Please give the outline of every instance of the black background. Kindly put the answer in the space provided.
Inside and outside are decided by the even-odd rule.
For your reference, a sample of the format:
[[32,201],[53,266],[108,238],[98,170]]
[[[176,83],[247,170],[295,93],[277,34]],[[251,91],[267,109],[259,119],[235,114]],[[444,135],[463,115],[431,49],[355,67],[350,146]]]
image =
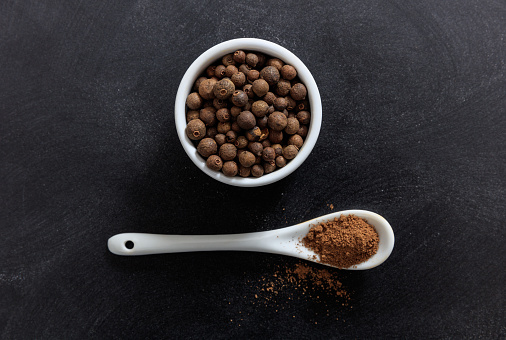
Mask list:
[[[395,1],[373,2],[349,1],[300,2],[162,1],[4,1],[0,1],[0,334],[2,338],[203,338],[476,337],[506,337],[505,299],[506,141],[506,5],[504,1]],[[220,42],[237,37],[255,37],[273,41],[293,51],[310,69],[321,91],[324,117],[320,137],[310,157],[296,172],[276,184],[252,189],[231,187],[212,180],[193,165],[181,147],[174,125],[174,102],[178,84],[188,66],[204,51]],[[336,274],[351,296],[350,307],[329,302],[329,316],[322,315],[319,304],[295,291],[283,310],[251,303],[258,288],[248,282],[271,276],[277,267],[293,267],[299,260],[274,255],[230,252],[162,255],[132,258],[112,255],[106,248],[107,238],[121,232],[208,234],[260,231],[286,226],[331,212],[329,203],[337,210],[356,208],[375,211],[385,217],[394,228],[397,243],[390,259],[377,269],[361,272],[340,271]]]

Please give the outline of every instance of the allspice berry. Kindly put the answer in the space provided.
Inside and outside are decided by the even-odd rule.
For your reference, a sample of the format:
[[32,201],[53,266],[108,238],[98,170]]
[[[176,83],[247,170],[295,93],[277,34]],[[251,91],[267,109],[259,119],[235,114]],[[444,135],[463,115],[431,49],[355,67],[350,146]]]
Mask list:
[[248,96],[245,92],[238,90],[236,90],[232,95],[232,102],[235,106],[244,107],[248,102]]
[[229,109],[227,108],[220,108],[216,113],[216,118],[221,122],[225,122],[230,121],[231,118]]
[[225,69],[225,76],[230,78],[234,75],[238,73],[240,73],[239,72],[238,68],[234,65],[228,65]]
[[236,63],[241,64],[245,62],[246,58],[246,53],[240,49],[233,54],[233,58]]
[[273,66],[279,71],[281,70],[284,65],[284,62],[278,58],[272,58],[268,60],[266,64],[268,66]]
[[250,99],[255,97],[255,93],[254,93],[252,88],[252,84],[247,84],[243,87],[243,91],[247,94]]
[[296,106],[296,102],[292,97],[288,96],[284,98],[286,99],[288,104],[286,110],[290,111],[294,109]]
[[203,139],[206,133],[206,128],[204,122],[203,122],[199,119],[192,119],[187,125],[186,130],[185,130],[188,137],[192,140],[198,140]]
[[217,110],[218,110],[222,108],[226,108],[227,106],[227,102],[221,99],[216,98],[214,99],[213,100],[213,107]]
[[264,97],[263,100],[269,105],[273,105],[274,102],[277,97],[273,92],[267,92]]
[[198,91],[200,84],[202,81],[207,79],[208,78],[201,76],[203,77],[199,77],[195,82],[193,88],[193,90],[198,92]]
[[242,112],[242,108],[235,106],[233,106],[230,110],[230,112],[231,116],[235,118],[236,117]]
[[264,168],[260,165],[257,164],[252,166],[251,171],[252,176],[257,177],[261,177],[264,173]]
[[199,111],[195,110],[188,110],[186,114],[186,118],[187,122],[188,122],[194,119],[199,119]]
[[288,160],[294,159],[298,152],[298,148],[293,145],[289,145],[283,148],[283,157]]
[[231,126],[231,130],[236,132],[239,133],[243,130],[239,127],[239,126],[235,120],[234,122],[232,122]]
[[247,74],[251,69],[252,68],[248,65],[244,63],[239,66],[239,71],[245,74],[246,76]]
[[222,63],[225,67],[231,65],[235,65],[235,61],[233,57],[233,54],[226,54],[222,59]]
[[287,163],[286,159],[282,156],[277,156],[275,160],[276,166],[280,168],[285,167]]
[[206,163],[207,167],[211,169],[212,170],[219,171],[222,169],[223,163],[222,159],[218,156],[216,155],[212,155],[207,158]]
[[292,87],[290,82],[284,79],[281,79],[276,85],[276,93],[280,96],[286,96],[289,94]]
[[309,112],[307,111],[299,111],[296,116],[296,117],[299,121],[301,124],[305,124],[306,125],[310,123],[311,116]]
[[238,149],[242,149],[246,147],[247,147],[248,143],[249,143],[246,137],[244,136],[238,136],[234,144]]
[[215,135],[215,140],[218,146],[222,146],[226,141],[226,135],[224,134],[219,133]]
[[266,116],[264,116],[260,118],[257,118],[257,126],[261,128],[262,129],[266,128],[268,125],[268,117]]
[[200,108],[203,104],[203,100],[201,96],[196,92],[193,92],[187,97],[186,104],[191,110],[196,110]]
[[276,131],[280,131],[284,129],[287,125],[287,117],[282,113],[278,111],[276,111],[269,115],[268,120],[268,124],[270,128]]
[[271,146],[274,150],[276,154],[276,156],[278,156],[282,155],[282,150],[283,150],[281,145],[279,144],[272,144],[272,146]]
[[308,111],[309,109],[309,102],[306,98],[306,100],[300,101],[295,108],[296,112],[303,111]]
[[206,100],[210,100],[214,98],[215,97],[214,92],[214,86],[216,82],[216,80],[212,79],[208,79],[204,80],[200,83],[198,91],[201,97]]
[[258,142],[250,142],[248,145],[248,149],[256,156],[262,156],[263,148],[262,144]]
[[239,167],[239,176],[244,177],[249,177],[251,174],[251,168],[249,167],[245,167],[241,165]]
[[299,121],[294,117],[292,117],[287,119],[287,124],[285,129],[284,130],[287,134],[292,135],[296,133],[299,129]]
[[304,142],[303,139],[300,135],[296,134],[295,134],[291,136],[290,137],[287,141],[288,146],[289,145],[293,145],[297,147],[299,149],[301,148]]
[[247,77],[248,81],[252,82],[258,79],[260,75],[259,71],[253,69],[248,72]]
[[273,85],[277,83],[280,79],[280,75],[278,70],[276,67],[272,66],[267,66],[262,69],[260,73],[260,77],[266,81],[269,85]]
[[297,133],[299,135],[303,138],[305,138],[306,137],[308,133],[308,129],[307,126],[303,125],[301,125]]
[[257,65],[258,61],[258,56],[256,54],[252,53],[248,53],[247,55],[246,53],[246,63],[250,66],[254,68]]
[[224,65],[218,65],[215,69],[215,76],[219,79],[223,78],[225,76],[225,72],[226,68]]
[[267,114],[269,107],[269,106],[266,102],[262,100],[258,100],[253,103],[252,106],[251,110],[255,116],[260,118],[265,116]]
[[296,69],[293,66],[289,65],[285,65],[281,68],[280,72],[282,77],[287,80],[291,80],[295,78],[297,75]]
[[217,126],[217,131],[222,134],[226,134],[227,132],[231,130],[231,123],[229,122],[219,122]]
[[279,97],[275,99],[273,105],[275,109],[279,111],[283,111],[287,107],[288,103],[286,99],[283,97]]
[[244,86],[246,83],[246,77],[244,73],[240,72],[233,74],[230,78],[236,88],[240,88]]
[[242,111],[237,118],[237,122],[239,126],[240,127],[245,130],[248,130],[253,128],[256,124],[256,119],[254,115],[249,111]]
[[271,147],[267,147],[263,149],[262,154],[262,158],[266,161],[271,161],[275,159],[276,155],[275,150]]
[[215,137],[218,133],[216,127],[207,127],[206,129],[206,133],[205,137],[212,138],[214,139]]
[[223,165],[222,170],[223,174],[229,177],[232,177],[237,175],[238,171],[238,167],[235,161],[226,161]]
[[223,100],[227,99],[233,94],[235,90],[235,86],[233,82],[229,79],[228,78],[224,78],[215,84],[213,89],[215,97]]
[[256,158],[254,154],[248,151],[246,151],[240,153],[238,158],[241,165],[245,167],[250,167],[254,165]]
[[257,141],[259,140],[262,133],[261,129],[257,126],[256,126],[251,129],[247,131],[245,135],[249,142],[250,141]]
[[267,94],[267,93],[269,90],[269,83],[264,79],[258,79],[253,82],[252,87],[253,91],[257,96],[262,97]]
[[307,92],[307,90],[305,86],[301,83],[296,83],[298,84],[293,85],[291,89],[290,90],[290,95],[293,99],[297,101],[305,99]]
[[218,148],[217,144],[214,139],[210,138],[205,138],[201,140],[200,141],[197,147],[198,154],[199,153],[202,157],[206,158],[213,154],[217,153]]
[[215,65],[211,65],[207,67],[206,71],[206,75],[210,78],[214,76],[215,76],[215,71],[216,67]]
[[238,133],[232,130],[230,130],[225,134],[227,143],[231,143],[235,145],[235,142],[238,136]]
[[269,137],[268,137],[271,142],[272,143],[276,144],[277,143],[281,143],[283,139],[284,135],[282,131],[270,130]]
[[236,157],[237,153],[237,149],[233,144],[229,143],[224,143],[219,149],[219,155],[224,161],[232,160]]
[[270,161],[263,162],[264,174],[267,174],[271,173],[276,170],[276,165],[274,160]]
[[271,147],[271,143],[272,144],[268,139],[263,139],[261,143],[265,150],[266,147]]
[[216,109],[213,107],[206,107],[200,110],[200,112],[199,117],[201,121],[203,121],[206,126],[214,126],[216,123],[216,113],[215,115]]

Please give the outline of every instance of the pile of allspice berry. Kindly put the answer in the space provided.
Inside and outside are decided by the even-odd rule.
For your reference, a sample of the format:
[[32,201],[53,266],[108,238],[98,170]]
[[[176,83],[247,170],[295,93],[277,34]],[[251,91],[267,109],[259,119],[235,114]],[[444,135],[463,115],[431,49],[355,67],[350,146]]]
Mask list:
[[284,167],[289,161],[295,158],[307,135],[311,118],[306,86],[299,81],[296,69],[277,58],[272,58],[260,53],[239,50],[234,53],[225,55],[222,59],[207,68],[204,74],[195,81],[192,93],[188,95],[186,102],[187,108],[186,116],[187,120],[186,134],[194,143],[199,154],[206,160],[206,164],[210,169],[223,172],[225,176],[259,177]]

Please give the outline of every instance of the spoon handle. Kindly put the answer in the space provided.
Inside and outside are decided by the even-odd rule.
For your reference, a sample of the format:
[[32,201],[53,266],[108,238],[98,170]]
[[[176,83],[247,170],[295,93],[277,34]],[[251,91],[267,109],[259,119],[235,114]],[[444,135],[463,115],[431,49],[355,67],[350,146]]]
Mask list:
[[118,255],[141,255],[184,252],[203,251],[231,250],[244,251],[269,251],[269,247],[272,243],[267,240],[272,233],[270,230],[265,232],[260,232],[240,234],[216,235],[169,235],[138,233],[128,233],[118,234],[112,237],[108,241],[108,247],[111,252]]

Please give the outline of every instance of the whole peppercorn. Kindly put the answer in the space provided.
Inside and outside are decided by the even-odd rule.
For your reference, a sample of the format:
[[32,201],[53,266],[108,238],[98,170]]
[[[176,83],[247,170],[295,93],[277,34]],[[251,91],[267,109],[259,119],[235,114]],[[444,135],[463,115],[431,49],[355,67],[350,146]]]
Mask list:
[[245,167],[251,167],[255,162],[256,158],[254,154],[248,151],[246,151],[240,153],[238,158],[241,165]]
[[284,65],[281,69],[280,71],[281,75],[284,79],[290,80],[294,79],[297,75],[296,69],[293,66],[289,65]]
[[273,66],[279,71],[281,70],[284,65],[284,62],[278,58],[272,58],[268,60],[267,61],[266,65],[269,66]]
[[231,78],[233,75],[238,73],[239,72],[238,68],[234,65],[228,65],[225,69],[225,76]]
[[257,126],[256,126],[251,129],[246,131],[245,135],[249,142],[250,141],[257,141],[259,140],[262,133],[261,129]]
[[198,140],[203,139],[206,133],[206,128],[204,122],[203,122],[199,119],[193,119],[188,123],[186,128],[185,131],[187,136],[192,140]]
[[270,128],[276,131],[280,131],[284,129],[287,125],[287,120],[286,116],[282,113],[278,111],[276,111],[269,115],[268,120],[268,124]]
[[276,93],[280,96],[286,96],[290,93],[291,85],[289,81],[282,79],[276,84]]
[[297,133],[299,135],[303,138],[305,138],[306,137],[308,133],[308,129],[307,126],[303,125],[301,125]]
[[212,138],[214,139],[215,137],[218,133],[216,127],[209,127],[206,129],[206,133],[205,137]]
[[280,111],[285,110],[288,104],[287,100],[283,97],[279,97],[275,99],[273,105],[276,110]]
[[308,100],[302,100],[304,101],[300,101],[297,105],[296,108],[295,108],[297,112],[302,111],[309,111],[309,104]]
[[231,126],[231,130],[235,132],[240,133],[242,130],[236,121],[232,122]]
[[211,169],[212,170],[218,171],[222,169],[223,163],[222,159],[218,156],[216,155],[212,155],[207,158],[206,163],[207,167]]
[[233,54],[233,58],[236,63],[241,64],[245,62],[246,58],[246,53],[240,49]]
[[307,111],[299,111],[296,116],[299,122],[302,124],[306,125],[310,123],[311,116],[309,112]]
[[221,99],[215,98],[213,101],[213,107],[217,110],[228,107],[227,106],[227,102]]
[[229,143],[225,143],[219,147],[219,155],[224,161],[232,160],[236,157],[237,153],[237,149],[233,144]]
[[251,67],[249,65],[245,64],[241,64],[239,67],[239,71],[245,74],[246,76],[247,74],[251,69]]
[[208,78],[201,76],[203,77],[200,77],[196,80],[192,89],[193,89],[193,91],[199,92],[198,91],[200,84],[202,81],[207,79]]
[[249,143],[246,137],[242,136],[238,136],[234,144],[238,149],[242,149],[246,147],[247,147],[248,143]]
[[288,104],[286,108],[286,109],[290,111],[294,109],[296,106],[296,102],[292,97],[288,96],[284,98],[286,99]]
[[268,147],[271,147],[271,143],[268,139],[264,139],[261,143],[264,148],[264,149]]
[[255,94],[253,91],[252,86],[251,84],[247,84],[243,87],[243,91],[247,94],[250,99],[253,98],[254,98]]
[[187,110],[186,116],[187,122],[188,122],[194,119],[199,119],[199,111],[193,110],[189,110],[188,112]]
[[271,146],[274,150],[276,154],[276,156],[278,156],[282,155],[282,150],[283,150],[281,145],[279,144],[272,144],[272,146]]
[[303,138],[299,135],[297,134],[295,134],[291,136],[290,137],[287,141],[288,146],[289,145],[293,145],[297,147],[299,149],[301,148],[304,142]]
[[223,165],[222,170],[223,174],[229,177],[233,177],[237,175],[238,171],[238,167],[235,161],[226,161]]
[[198,154],[199,153],[202,157],[206,158],[213,154],[217,153],[218,148],[217,144],[214,139],[210,138],[205,138],[201,140],[200,141],[197,147]]
[[267,147],[263,149],[262,154],[262,158],[266,161],[270,161],[274,160],[276,155],[275,150],[271,147]]
[[287,119],[287,124],[285,129],[284,130],[287,134],[291,135],[295,134],[298,130],[300,126],[299,125],[299,121],[294,117],[292,117]]
[[284,136],[282,131],[270,130],[269,136],[269,140],[273,143],[275,144],[283,142],[282,141]]
[[267,66],[262,69],[260,73],[260,77],[266,81],[269,85],[273,85],[277,83],[280,79],[280,75],[278,70],[276,67],[272,66]]
[[288,160],[294,159],[298,152],[298,148],[296,146],[292,145],[287,145],[287,146],[283,148],[283,157]]
[[190,108],[192,110],[196,110],[200,108],[201,107],[203,103],[203,99],[202,98],[197,92],[192,92],[187,98],[186,103],[189,109]]
[[233,94],[235,90],[235,86],[231,80],[227,78],[224,78],[215,84],[213,89],[215,97],[223,100],[227,99]]
[[267,162],[267,161],[263,163],[264,173],[264,174],[268,174],[273,172],[276,168],[276,165],[274,160],[270,161]]
[[201,108],[199,116],[200,120],[204,122],[206,126],[214,126],[216,123],[216,113],[215,115],[216,109],[213,107],[206,107],[202,109]]
[[269,105],[273,105],[274,102],[276,98],[277,98],[275,94],[271,92],[267,92],[263,98],[264,101]]
[[210,100],[214,99],[214,93],[213,89],[216,82],[216,80],[212,79],[206,79],[201,82],[199,86],[199,90],[198,91],[201,97],[206,100]]
[[248,81],[252,82],[258,79],[260,74],[258,70],[253,69],[248,72],[247,77]]
[[218,146],[222,146],[226,141],[226,137],[225,134],[217,133],[214,138]]
[[258,142],[250,142],[248,145],[248,149],[256,156],[262,156],[263,148],[262,144]]
[[256,125],[262,129],[266,128],[268,125],[268,117],[266,116],[264,116],[260,118],[257,118],[257,123]]
[[246,53],[246,63],[253,68],[256,67],[256,66],[258,62],[258,56],[256,54],[252,53],[248,53],[247,55]]
[[206,70],[206,73],[207,77],[211,78],[211,77],[215,76],[215,72],[216,66],[214,65],[209,66]]
[[241,165],[239,167],[239,176],[244,177],[249,177],[251,173],[251,168],[249,167],[245,167]]
[[261,177],[264,173],[264,168],[260,165],[257,164],[252,166],[251,171],[252,176],[257,177]]
[[301,83],[296,83],[298,84],[293,85],[290,90],[290,95],[293,99],[297,101],[305,99],[307,92],[307,90],[305,86]]
[[217,129],[218,132],[222,134],[226,134],[227,132],[231,130],[231,123],[229,122],[218,122]]
[[266,95],[269,90],[269,85],[267,81],[263,79],[258,79],[253,82],[252,87],[253,92],[259,97],[262,97]]
[[232,95],[232,102],[235,106],[244,107],[248,102],[248,96],[245,92],[238,90],[236,90]]
[[237,118],[237,122],[239,126],[240,127],[245,130],[248,130],[252,128],[256,125],[256,120],[254,114],[249,111],[244,111],[240,113],[240,114]]
[[221,122],[225,122],[230,121],[231,118],[229,109],[225,107],[220,109],[216,112],[216,118]]
[[246,83],[246,77],[244,73],[240,72],[233,74],[230,79],[234,84],[236,88],[240,88],[244,86]]
[[225,76],[225,72],[226,68],[224,65],[218,65],[215,69],[215,76],[219,79],[223,78]]
[[275,160],[276,166],[280,168],[284,167],[284,165],[285,167],[287,162],[286,159],[282,156],[277,156]]
[[260,118],[265,116],[267,114],[269,107],[269,106],[266,102],[262,100],[258,100],[258,101],[253,102],[251,110],[255,116]]
[[230,112],[231,116],[235,118],[242,112],[242,108],[235,106],[233,106],[230,110]]
[[235,142],[238,136],[237,132],[231,130],[226,133],[226,141],[227,143],[231,143],[235,145]]
[[235,65],[235,62],[233,58],[233,54],[226,54],[222,59],[222,63],[225,67],[231,65]]

